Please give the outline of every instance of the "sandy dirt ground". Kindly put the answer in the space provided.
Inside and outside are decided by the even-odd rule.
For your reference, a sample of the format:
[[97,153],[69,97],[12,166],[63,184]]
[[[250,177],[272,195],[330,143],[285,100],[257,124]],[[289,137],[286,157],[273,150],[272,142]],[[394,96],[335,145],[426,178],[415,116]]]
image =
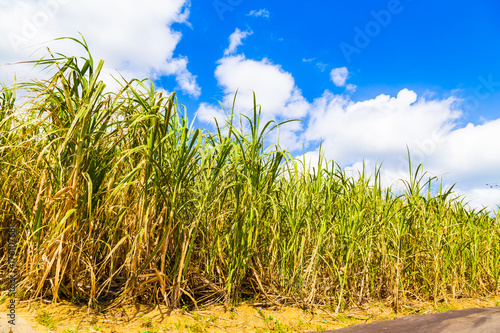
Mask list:
[[[392,308],[381,302],[375,302],[351,308],[337,314],[330,308],[312,308],[307,310],[291,307],[266,307],[262,304],[254,304],[244,303],[232,309],[222,305],[201,308],[192,311],[176,310],[170,313],[165,306],[152,306],[136,304],[125,304],[109,311],[101,312],[90,310],[84,305],[79,306],[66,302],[54,304],[47,301],[37,302],[21,302],[17,304],[16,315],[22,316],[37,332],[75,333],[79,332],[128,333],[197,332],[299,332],[332,330],[354,325],[416,314],[426,314],[454,310],[500,306],[500,296],[480,299],[462,299],[439,302],[437,308],[432,303],[414,302],[402,306],[399,313],[395,314]],[[5,320],[7,301],[0,305],[1,320]]]

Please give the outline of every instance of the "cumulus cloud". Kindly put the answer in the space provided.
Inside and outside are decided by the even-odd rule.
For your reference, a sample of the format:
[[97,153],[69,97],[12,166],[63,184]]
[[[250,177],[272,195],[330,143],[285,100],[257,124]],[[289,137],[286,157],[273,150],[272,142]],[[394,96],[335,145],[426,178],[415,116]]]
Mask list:
[[210,123],[215,120],[219,126],[223,126],[228,117],[228,113],[223,110],[222,108],[211,105],[205,102],[201,102],[195,116],[201,121],[206,123]]
[[270,15],[269,11],[266,9],[262,9],[258,10],[253,10],[248,13],[247,16],[259,17],[263,17],[268,18]]
[[[175,75],[180,89],[194,97],[199,96],[200,90],[195,77],[187,70],[187,57],[174,57],[174,51],[181,38],[181,33],[170,28],[173,23],[189,24],[187,20],[189,13],[188,0],[174,0],[168,1],[154,0],[143,3],[130,0],[113,0],[105,1],[91,0],[83,2],[74,0],[30,0],[26,1],[14,1],[8,5],[4,5],[0,13],[0,64],[10,63],[39,58],[45,55],[45,51],[38,50],[48,45],[53,51],[74,55],[83,55],[83,49],[72,42],[62,41],[51,42],[56,38],[66,36],[79,38],[78,32],[82,33],[89,45],[94,59],[104,59],[107,72],[113,72],[115,68],[128,79],[135,77],[141,79],[147,77],[154,79],[164,75]],[[11,80],[14,72],[21,76],[32,77],[33,73],[28,72],[22,67],[14,68],[2,65],[0,78],[4,81]]]
[[347,68],[345,67],[339,67],[341,68],[336,68],[331,70],[330,75],[331,79],[334,84],[339,87],[345,86],[347,78],[349,73]]
[[230,43],[228,47],[224,52],[225,57],[226,56],[235,53],[236,50],[239,45],[242,45],[242,40],[253,33],[252,31],[241,31],[240,29],[236,28],[235,32],[230,35],[229,39]]
[[184,91],[189,93],[192,97],[198,97],[201,93],[201,89],[198,85],[196,81],[196,76],[191,73],[187,70],[187,65],[188,61],[187,57],[180,57],[167,61],[165,70],[165,74],[171,75],[175,75],[177,83],[180,89]]
[[283,70],[281,66],[272,64],[269,60],[265,59],[258,61],[246,59],[244,55],[238,55],[221,59],[215,71],[215,76],[226,94],[232,95],[239,88],[238,105],[242,105],[242,108],[249,108],[253,103],[253,99],[252,90],[254,90],[264,108],[266,114],[275,115],[280,112],[282,108],[291,96],[295,83],[291,74]]
[[328,91],[314,101],[311,110],[308,128],[305,133],[306,141],[324,141],[324,149],[333,157],[344,165],[349,165],[356,162],[362,156],[369,159],[385,160],[397,153],[404,153],[408,144],[410,148],[417,143],[438,133],[449,132],[455,124],[455,120],[460,116],[460,112],[451,107],[456,100],[452,98],[436,101],[417,100],[417,96],[414,92],[404,88],[394,97],[382,94],[373,99],[356,102],[343,95],[335,95]]
[[500,188],[476,187],[471,188],[463,190],[460,186],[453,189],[463,198],[463,202],[467,204],[470,208],[480,209],[487,208],[490,212],[494,210],[498,212],[498,206],[500,203]]
[[438,168],[442,173],[446,173],[447,177],[450,181],[460,181],[461,185],[465,186],[469,186],[480,183],[496,182],[500,181],[498,171],[500,164],[500,155],[496,152],[500,151],[500,118],[480,125],[469,124],[462,128],[458,128],[451,132],[440,141],[434,148],[429,162],[433,168]]
[[[305,117],[310,106],[295,83],[293,76],[279,65],[274,64],[269,60],[265,58],[259,61],[248,59],[243,55],[236,55],[222,58],[218,61],[218,65],[215,71],[215,76],[224,93],[223,105],[228,105],[229,110],[232,106],[234,95],[238,90],[236,102],[234,106],[236,113],[250,114],[253,109],[253,92],[255,92],[257,103],[261,106],[262,116],[262,122],[273,120],[281,121]],[[300,148],[297,135],[290,133],[303,129],[297,125],[286,124],[281,130],[280,137],[280,143],[288,149],[295,149]],[[218,121],[223,118],[224,113],[219,106],[215,106],[202,103],[196,113],[199,120],[212,123],[214,116]]]

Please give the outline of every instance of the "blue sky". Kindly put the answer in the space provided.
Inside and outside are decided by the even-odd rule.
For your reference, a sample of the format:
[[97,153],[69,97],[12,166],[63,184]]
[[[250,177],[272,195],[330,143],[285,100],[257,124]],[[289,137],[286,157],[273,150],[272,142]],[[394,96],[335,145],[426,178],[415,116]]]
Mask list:
[[[328,88],[335,92],[343,92],[332,83],[328,74],[331,69],[346,66],[351,74],[350,82],[359,86],[352,99],[362,100],[374,97],[381,93],[394,94],[404,88],[409,88],[420,94],[429,90],[443,96],[456,89],[461,89],[460,96],[474,98],[476,86],[483,84],[477,77],[492,75],[495,82],[500,82],[500,3],[493,1],[470,2],[466,1],[396,1],[397,14],[391,14],[386,27],[379,24],[380,32],[369,39],[368,46],[356,47],[354,27],[364,32],[372,27],[371,22],[377,22],[372,14],[387,10],[391,1],[306,1],[290,4],[279,1],[218,1],[228,6],[215,8],[214,2],[209,1],[192,3],[190,17],[191,27],[179,26],[184,36],[175,51],[181,55],[189,55],[189,69],[197,75],[202,89],[201,99],[209,99],[221,93],[213,74],[216,65],[228,43],[228,36],[237,28],[253,32],[238,49],[249,58],[259,60],[266,57],[275,63],[281,64],[286,71],[292,73],[305,98],[312,99]],[[491,97],[482,100],[468,112],[466,120],[476,122],[482,118],[493,119],[500,101],[500,93],[493,93]],[[251,10],[267,9],[269,17],[248,16]],[[358,49],[359,53],[342,52],[341,43],[348,44]],[[172,86],[171,80],[163,80],[163,84]],[[196,109],[195,103],[186,102]],[[304,63],[303,59],[315,59]]]
[[442,177],[447,187],[456,182],[458,193],[465,194],[473,207],[494,206],[500,203],[500,188],[485,185],[500,184],[500,22],[500,4],[495,1],[429,1],[425,0],[341,1],[277,1],[213,0],[209,1],[155,0],[140,2],[129,0],[88,1],[66,0],[0,0],[0,81],[11,82],[15,73],[19,79],[45,75],[24,66],[8,66],[3,64],[42,56],[40,45],[46,45],[61,52],[77,54],[81,51],[70,44],[47,42],[61,36],[77,36],[80,31],[88,41],[95,58],[102,58],[107,62],[103,77],[110,90],[117,87],[108,74],[119,72],[126,78],[151,78],[160,89],[177,92],[180,104],[186,105],[190,118],[197,117],[196,126],[213,130],[213,118],[223,121],[224,115],[217,102],[229,105],[236,89],[240,89],[235,109],[244,114],[251,108],[251,90],[255,91],[265,120],[302,119],[301,123],[287,124],[281,128],[280,144],[298,158],[304,153],[307,161],[317,161],[320,142],[326,157],[355,172],[360,169],[364,159],[369,169],[383,162],[382,173],[384,184],[396,186],[396,180],[407,176],[406,147],[410,149],[415,163],[422,163],[430,175]]

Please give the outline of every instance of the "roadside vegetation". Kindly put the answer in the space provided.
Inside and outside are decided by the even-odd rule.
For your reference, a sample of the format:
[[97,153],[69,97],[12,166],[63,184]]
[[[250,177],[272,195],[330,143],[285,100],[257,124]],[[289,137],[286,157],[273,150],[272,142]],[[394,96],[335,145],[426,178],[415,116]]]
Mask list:
[[[451,190],[431,191],[431,182],[420,166],[416,169],[409,168],[410,178],[402,195],[380,185],[380,168],[370,175],[364,171],[357,177],[348,176],[339,165],[321,158],[313,170],[276,145],[264,146],[264,139],[278,124],[260,122],[260,107],[254,100],[253,115],[242,118],[248,131],[228,120],[213,132],[192,127],[173,94],[165,96],[148,80],[124,82],[120,91],[109,92],[99,78],[103,65],[89,54],[84,59],[51,53],[36,65],[49,68],[54,75],[49,79],[0,88],[0,225],[1,229],[0,288],[3,297],[10,286],[8,264],[8,227],[17,227],[17,293],[23,299],[67,300],[96,307],[117,304],[124,300],[179,308],[215,304],[232,304],[249,299],[273,305],[324,306],[339,312],[350,305],[382,300],[389,301],[396,310],[407,300],[439,302],[443,299],[497,295],[500,289],[500,216],[468,208]],[[16,100],[16,92],[28,92],[30,97]],[[86,42],[74,39],[87,50]]]

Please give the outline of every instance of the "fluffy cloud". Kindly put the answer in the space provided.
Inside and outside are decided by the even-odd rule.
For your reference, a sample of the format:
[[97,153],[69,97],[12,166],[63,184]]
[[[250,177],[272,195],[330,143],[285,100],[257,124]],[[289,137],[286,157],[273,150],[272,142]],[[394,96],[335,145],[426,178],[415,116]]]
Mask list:
[[[255,92],[257,103],[261,106],[263,122],[274,120],[282,121],[295,118],[301,118],[305,117],[310,106],[302,95],[300,90],[295,84],[294,79],[290,73],[285,71],[279,66],[266,59],[259,61],[248,59],[243,55],[238,55],[221,58],[218,62],[215,72],[215,76],[225,95],[222,105],[228,105],[228,109],[231,108],[235,92],[238,91],[234,108],[237,113],[249,114],[253,109],[253,92]],[[196,113],[199,120],[211,123],[214,117],[219,121],[224,118],[224,113],[219,106],[214,106],[202,102]],[[296,149],[300,147],[298,136],[290,132],[300,130],[301,126],[288,124],[281,129],[280,143],[288,149]]]
[[202,102],[199,107],[196,113],[196,117],[202,122],[215,124],[214,119],[221,128],[227,119],[229,114],[226,110],[219,107],[214,106],[204,102]]
[[178,57],[170,60],[166,63],[165,74],[170,75],[175,75],[177,84],[181,90],[187,92],[194,97],[198,97],[201,93],[201,89],[198,85],[196,81],[196,76],[190,73],[187,69],[187,64],[188,62],[187,57]]
[[291,74],[282,70],[281,66],[272,64],[269,60],[265,59],[258,61],[247,59],[242,55],[238,55],[224,58],[220,60],[215,72],[215,76],[226,94],[232,95],[239,88],[238,105],[240,109],[247,109],[253,105],[253,100],[252,89],[254,90],[265,113],[273,116],[278,114],[291,96],[295,85],[294,80]]
[[268,18],[270,15],[269,11],[266,9],[261,9],[259,10],[253,10],[248,13],[247,16],[262,17]]
[[228,47],[224,52],[225,57],[226,56],[231,54],[234,53],[239,45],[242,45],[242,40],[253,33],[252,31],[241,31],[240,29],[236,28],[235,32],[230,35],[229,39],[230,43]]
[[491,211],[494,210],[498,212],[499,211],[497,207],[500,202],[500,188],[474,187],[463,190],[459,185],[458,187],[454,188],[462,197],[467,205],[472,208],[478,209],[482,209],[485,207]]
[[460,181],[461,186],[469,186],[480,183],[496,182],[500,181],[498,171],[500,164],[500,156],[498,153],[500,150],[500,118],[480,125],[469,124],[463,128],[459,128],[451,132],[433,147],[429,147],[430,154],[432,157],[429,162],[431,167],[439,170],[443,173],[447,173],[447,178],[451,181]]
[[[83,2],[74,0],[14,1],[8,5],[4,5],[0,13],[0,64],[36,59],[46,53],[36,51],[47,45],[54,51],[68,54],[83,55],[83,50],[74,43],[66,41],[50,42],[56,38],[63,36],[79,37],[78,32],[82,33],[89,45],[95,59],[105,59],[108,73],[116,69],[127,78],[157,78],[163,75],[175,75],[180,89],[194,97],[199,96],[200,90],[195,77],[187,70],[187,57],[174,57],[173,53],[181,38],[181,33],[170,28],[173,23],[188,24],[187,20],[189,13],[187,0],[173,0],[169,1],[153,0],[143,3],[130,0],[113,0],[105,1],[91,0]],[[20,68],[13,69],[4,66],[0,69],[2,81],[12,79],[13,72],[29,77],[33,75]]]
[[354,102],[344,95],[335,95],[328,91],[314,101],[310,113],[309,125],[304,137],[308,141],[323,141],[323,145],[329,156],[344,165],[350,165],[358,161],[362,157],[373,160],[387,160],[406,151],[406,144],[411,150],[426,139],[442,133],[447,133],[453,128],[456,119],[460,116],[460,112],[451,108],[456,99],[452,98],[436,101],[417,100],[417,95],[412,91],[403,88],[395,98],[382,94],[373,99],[358,102]]
[[345,86],[347,78],[349,73],[347,68],[345,67],[341,67],[339,68],[335,68],[330,72],[330,76],[332,81],[336,86],[340,87]]

